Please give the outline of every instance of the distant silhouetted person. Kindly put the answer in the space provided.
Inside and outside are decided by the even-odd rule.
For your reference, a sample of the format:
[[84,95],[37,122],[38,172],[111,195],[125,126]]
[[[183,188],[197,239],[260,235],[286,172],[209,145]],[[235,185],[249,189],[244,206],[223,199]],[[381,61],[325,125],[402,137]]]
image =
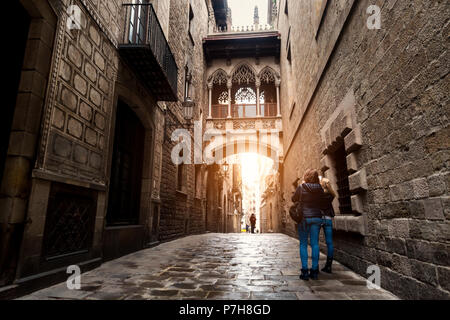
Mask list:
[[254,234],[255,232],[256,222],[256,218],[255,214],[252,214],[250,218],[251,228],[251,233]]

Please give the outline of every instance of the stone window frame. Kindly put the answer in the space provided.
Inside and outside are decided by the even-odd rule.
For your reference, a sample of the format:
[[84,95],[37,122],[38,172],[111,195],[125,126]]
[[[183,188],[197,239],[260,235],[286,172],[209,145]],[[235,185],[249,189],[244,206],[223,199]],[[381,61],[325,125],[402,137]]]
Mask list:
[[322,0],[321,7],[318,13],[320,13],[314,18],[316,18],[314,22],[314,20],[311,22],[315,24],[313,26],[314,28],[314,38],[317,40],[319,32],[323,23],[325,17],[325,13],[328,7],[329,3],[329,1],[327,0]]
[[349,178],[349,185],[351,194],[351,202],[353,214],[349,215],[341,215],[339,211],[338,199],[333,200],[333,204],[336,214],[334,228],[338,230],[357,233],[366,236],[368,231],[367,222],[367,216],[365,208],[365,194],[368,189],[366,169],[360,164],[358,151],[362,148],[363,142],[360,123],[359,125],[357,121],[356,110],[356,101],[354,96],[353,89],[350,89],[333,114],[331,115],[321,131],[322,149],[323,156],[320,162],[322,174],[330,180],[333,189],[337,190],[336,179],[332,157],[330,155],[343,140],[347,155],[346,159]]

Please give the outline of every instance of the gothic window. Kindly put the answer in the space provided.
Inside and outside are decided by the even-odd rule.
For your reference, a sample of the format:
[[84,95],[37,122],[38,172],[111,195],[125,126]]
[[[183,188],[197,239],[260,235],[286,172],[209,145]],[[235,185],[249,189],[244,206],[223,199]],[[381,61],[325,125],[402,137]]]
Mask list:
[[256,104],[256,95],[255,91],[252,88],[246,87],[242,88],[240,88],[237,92],[235,96],[236,103],[239,104]]
[[248,65],[241,65],[234,73],[232,79],[233,83],[242,84],[246,84],[255,83],[256,79],[255,75]]
[[219,99],[218,100],[219,104],[226,105],[228,105],[229,101],[228,93],[229,92],[225,91],[223,92],[219,95]]
[[275,77],[272,71],[268,69],[266,69],[261,73],[260,78],[261,83],[265,83],[269,84],[270,83],[274,83],[275,81]]
[[219,86],[227,84],[227,76],[225,72],[221,70],[222,71],[217,72],[214,77],[213,82],[214,85],[219,85]]

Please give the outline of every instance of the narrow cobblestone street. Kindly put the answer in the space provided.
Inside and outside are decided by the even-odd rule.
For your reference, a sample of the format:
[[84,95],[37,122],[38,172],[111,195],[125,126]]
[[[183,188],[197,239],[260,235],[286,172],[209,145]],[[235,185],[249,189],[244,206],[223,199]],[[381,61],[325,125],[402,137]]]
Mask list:
[[[290,300],[337,299],[341,300],[356,299],[372,300],[377,299],[398,299],[386,290],[368,290],[365,279],[338,263],[333,264],[334,271],[331,275],[320,273],[319,280],[305,282],[299,279],[299,259],[298,240],[281,234],[252,235],[248,234],[210,234],[193,236],[167,243],[111,261],[92,271],[82,274],[81,279],[81,290],[68,290],[65,282],[20,298],[24,299],[103,299],[113,300],[130,299],[160,299],[257,300]],[[321,255],[320,266],[324,264],[325,256]]]

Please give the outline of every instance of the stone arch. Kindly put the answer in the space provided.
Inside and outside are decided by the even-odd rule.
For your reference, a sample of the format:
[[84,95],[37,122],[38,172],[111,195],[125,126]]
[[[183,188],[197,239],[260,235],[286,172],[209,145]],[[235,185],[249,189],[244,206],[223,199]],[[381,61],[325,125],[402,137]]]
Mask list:
[[[130,229],[140,241],[147,243],[157,240],[159,231],[160,204],[154,200],[157,196],[159,191],[153,188],[152,181],[160,179],[156,169],[154,170],[156,149],[159,144],[156,127],[158,122],[158,114],[155,101],[134,81],[127,81],[126,75],[129,71],[126,67],[119,69],[122,75],[115,84],[115,90],[113,110],[114,110],[111,122],[109,147],[108,154],[107,171],[110,181],[113,161],[113,152],[115,140],[115,128],[117,121],[116,117],[118,108],[119,100],[123,103],[127,105],[136,116],[144,128],[143,143],[142,171],[139,179],[141,183],[138,219],[136,226]],[[112,228],[108,228],[106,232],[110,233],[108,238],[113,240],[117,238],[115,233],[124,232],[123,230]],[[115,242],[109,242],[104,244],[104,248],[114,247]],[[108,249],[107,251],[108,256],[112,254]],[[109,209],[105,208],[105,215]]]
[[239,83],[239,81],[245,82],[246,79],[249,83],[255,83],[257,79],[257,73],[255,69],[248,62],[244,61],[235,66],[231,73],[231,81],[234,83]]
[[[274,83],[275,82],[280,79],[280,74],[271,67],[269,66],[265,66],[258,74],[257,76],[260,81],[262,82],[264,81],[264,77],[268,74],[270,75],[271,74],[273,78]],[[268,81],[267,83],[269,83]]]
[[208,79],[208,83],[212,85],[217,84],[221,85],[224,84],[223,81],[225,80],[226,85],[229,78],[229,76],[226,71],[221,68],[220,68],[215,71],[212,74]]
[[246,139],[245,136],[232,141],[223,141],[222,143],[215,145],[211,148],[213,153],[215,162],[218,163],[227,158],[234,155],[249,153],[256,153],[262,156],[273,160],[276,167],[282,162],[282,154],[283,152],[281,144],[273,144],[268,141],[262,141],[259,139]]

